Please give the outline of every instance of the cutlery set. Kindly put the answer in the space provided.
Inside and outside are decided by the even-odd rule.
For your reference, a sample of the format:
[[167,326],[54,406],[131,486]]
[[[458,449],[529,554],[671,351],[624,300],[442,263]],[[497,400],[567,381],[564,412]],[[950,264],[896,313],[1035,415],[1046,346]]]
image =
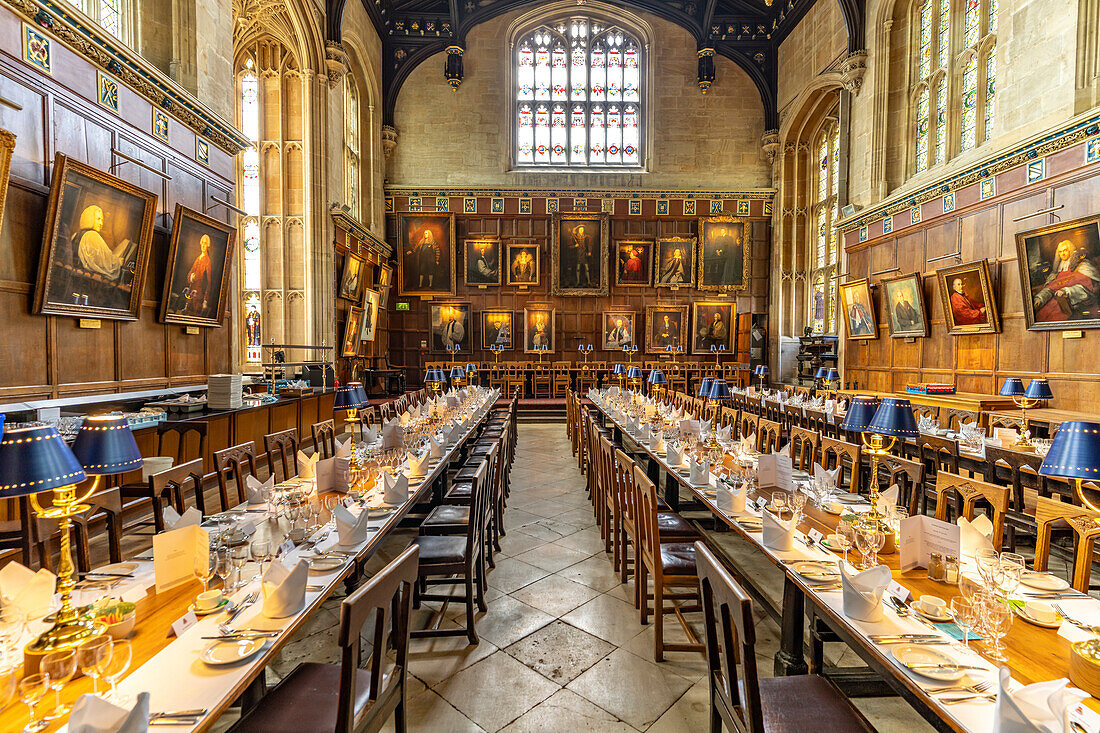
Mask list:
[[161,712],[150,712],[148,721],[150,725],[194,725],[198,723],[200,718],[208,713],[206,708],[201,709]]

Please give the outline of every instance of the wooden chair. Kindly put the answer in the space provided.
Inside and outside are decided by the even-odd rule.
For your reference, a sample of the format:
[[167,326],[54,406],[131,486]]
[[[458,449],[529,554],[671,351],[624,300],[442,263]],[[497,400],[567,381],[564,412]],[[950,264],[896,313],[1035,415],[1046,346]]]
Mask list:
[[925,467],[925,475],[930,479],[934,477],[939,470],[944,470],[955,474],[959,473],[959,447],[956,441],[947,438],[921,433],[916,438],[917,455]]
[[148,495],[152,502],[154,526],[157,532],[165,530],[163,514],[163,502],[167,502],[181,515],[185,509],[186,484],[191,483],[196,508],[206,516],[208,513],[206,507],[203,484],[203,458],[196,459],[150,475],[147,484]]
[[915,419],[919,421],[922,418],[931,418],[938,421],[940,409],[938,406],[933,406],[918,404],[912,404]]
[[314,450],[321,454],[322,459],[332,458],[335,454],[336,450],[336,437],[334,420],[330,419],[311,425],[311,432],[313,440]]
[[[992,445],[987,445],[985,479],[990,482],[999,484],[1006,483],[1011,487],[1010,509],[1006,518],[1007,542],[1009,550],[1015,552],[1017,529],[1027,534],[1035,535],[1038,529],[1035,518],[1030,514],[1025,489],[1029,489],[1038,493],[1040,482],[1038,471],[1043,461],[1042,457],[1033,453],[1025,453]],[[1007,470],[1008,476],[1006,480],[1002,480],[1003,470]]]
[[942,423],[941,427],[954,431],[960,430],[962,422],[971,422],[980,425],[980,416],[977,411],[967,410],[959,408],[945,408],[940,411]]
[[269,471],[272,475],[276,475],[276,465],[281,466],[283,477],[275,481],[286,481],[297,475],[298,431],[294,428],[264,435],[264,448],[267,456]]
[[518,390],[521,397],[525,394],[526,386],[526,380],[525,373],[514,364],[507,366],[504,378],[507,393],[512,394]]
[[[29,568],[33,568],[34,562],[32,556],[35,552],[38,556],[39,567],[52,569],[52,557],[48,547],[40,538],[52,534],[57,525],[56,520],[40,520],[32,511],[28,497],[24,496],[7,502],[8,507],[12,507],[12,519],[0,520],[0,551],[19,550],[22,564]],[[44,523],[49,528],[42,532]]]
[[993,526],[992,540],[993,548],[999,552],[1001,548],[1005,516],[1008,509],[1010,494],[1007,488],[994,485],[986,482],[942,471],[936,475],[936,519],[949,521],[949,504],[954,503],[956,516],[963,516],[972,521],[975,517],[979,502],[988,506],[992,513],[991,519]]
[[777,421],[761,418],[758,422],[758,442],[760,453],[769,454],[782,448],[781,440],[783,431],[781,424]]
[[[224,511],[236,506],[246,500],[247,496],[245,485],[247,475],[258,479],[255,461],[254,448],[254,441],[250,441],[214,452],[214,460],[222,509]],[[230,481],[234,482],[236,489],[236,497],[230,497],[229,486]],[[272,474],[275,472],[271,463]]]
[[[822,436],[820,440],[820,462],[823,467],[830,470],[834,469],[838,466],[843,466],[837,478],[837,487],[843,487],[853,493],[858,493],[860,489],[860,471],[861,446],[856,444],[828,437]],[[848,482],[844,481],[845,468],[848,472]]]
[[[208,425],[205,421],[192,420],[182,421],[161,421],[157,426],[157,449],[155,456],[172,457],[174,467],[195,458],[204,459],[206,455]],[[120,496],[124,500],[131,498],[151,498],[147,481],[138,483],[124,484],[120,487]],[[157,511],[156,501],[153,501],[154,509],[154,517],[152,522],[146,520],[134,522],[130,528],[153,524],[156,532],[163,531],[163,526],[156,524]]]
[[1039,571],[1047,571],[1049,561],[1052,536],[1051,529],[1055,522],[1068,525],[1074,534],[1074,543],[1072,584],[1073,588],[1083,593],[1089,593],[1092,563],[1096,538],[1100,536],[1100,514],[1083,507],[1044,497],[1037,497],[1035,509],[1035,518],[1037,525],[1037,537],[1034,558],[1034,570]]
[[77,569],[82,572],[90,571],[92,567],[90,548],[90,524],[98,515],[104,515],[107,534],[109,559],[111,563],[122,562],[121,544],[122,528],[122,504],[121,493],[118,486],[97,491],[81,503],[91,508],[73,518],[73,528],[76,534],[77,556]]
[[743,439],[750,436],[755,436],[755,446],[760,446],[759,423],[760,417],[747,411],[742,411],[739,416],[737,433],[739,438]]
[[711,733],[721,733],[723,728],[741,733],[802,733],[821,730],[872,733],[875,729],[833,683],[818,674],[760,678],[758,674],[753,602],[716,557],[701,541],[695,544],[695,555],[705,619],[706,650],[711,711]]
[[907,507],[910,515],[925,514],[924,467],[922,463],[891,455],[883,458],[879,461],[880,485],[888,487],[896,483],[899,488],[898,503]]
[[[634,466],[633,479],[639,498],[638,512],[636,516],[637,532],[640,544],[636,548],[636,577],[642,624],[648,623],[647,575],[653,582],[654,646],[654,659],[658,662],[663,661],[665,651],[683,651],[702,652],[704,648],[683,616],[685,612],[699,611],[698,578],[695,565],[695,545],[692,541],[664,542],[660,532],[658,502],[655,485],[648,478],[642,466]],[[670,601],[672,610],[690,640],[686,643],[664,643],[664,616],[666,612],[665,600]]]
[[795,469],[812,472],[814,464],[818,458],[818,453],[821,436],[816,431],[798,426],[790,428],[790,453]]
[[1007,416],[990,414],[988,417],[988,435],[993,436],[997,428],[1013,429],[1019,431],[1022,426],[1022,419]]
[[[411,604],[418,573],[418,547],[410,546],[341,603],[338,645],[341,650],[341,664],[301,663],[231,728],[234,733],[294,731],[298,733],[369,732],[381,731],[392,714],[396,732],[403,733],[407,730],[406,707]],[[361,637],[369,619],[374,621],[369,631],[372,647],[367,670],[360,667],[362,658]]]
[[570,366],[568,362],[555,362],[552,372],[552,384],[551,395],[555,398],[563,397],[570,388],[571,383],[570,372]]

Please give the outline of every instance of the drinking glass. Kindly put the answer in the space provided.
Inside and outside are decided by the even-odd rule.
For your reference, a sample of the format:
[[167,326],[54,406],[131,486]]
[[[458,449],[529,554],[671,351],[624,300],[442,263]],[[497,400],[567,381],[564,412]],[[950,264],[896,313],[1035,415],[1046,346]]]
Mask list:
[[870,551],[870,567],[878,565],[878,552],[884,547],[886,538],[885,534],[879,526],[873,526],[866,530],[868,536],[868,540]]
[[959,584],[960,592],[967,601],[972,601],[975,595],[980,592],[982,588],[982,584],[978,581],[964,574],[960,573],[959,578]]
[[55,720],[68,712],[70,707],[61,703],[60,693],[65,685],[72,679],[76,670],[76,658],[72,649],[49,653],[43,657],[40,669],[49,676],[49,688],[55,692],[55,703],[54,710],[47,716],[45,720]]
[[787,504],[788,496],[786,492],[780,491],[776,491],[771,493],[771,503],[778,517],[782,520]]
[[260,567],[260,577],[262,577],[264,572],[264,563],[270,561],[271,551],[271,544],[269,540],[257,540],[251,543],[251,553],[252,559],[258,563]]
[[250,549],[248,545],[242,544],[231,549],[231,559],[232,565],[235,571],[235,578],[234,589],[242,587],[245,583],[243,576],[243,569],[249,559],[250,553]]
[[893,507],[892,528],[893,531],[897,540],[900,540],[900,525],[903,520],[909,517],[909,508],[900,504]]
[[841,519],[837,526],[836,536],[844,551],[844,561],[848,564],[848,554],[849,550],[854,543],[855,533],[856,535],[855,527],[852,520]]
[[231,590],[227,584],[227,580],[232,570],[232,564],[229,549],[225,547],[218,547],[216,550],[216,559],[215,574],[221,579],[224,590]]
[[16,692],[17,684],[17,667],[0,668],[0,712],[6,707]]
[[994,579],[997,573],[997,568],[999,564],[999,557],[997,551],[990,549],[985,549],[977,551],[975,558],[978,571],[987,588],[991,588],[995,586]]
[[93,693],[98,695],[99,672],[104,658],[109,655],[112,642],[111,638],[106,635],[92,638],[76,649],[76,661],[81,672],[93,679]]
[[950,607],[950,612],[957,626],[963,631],[965,648],[969,649],[969,629],[974,625],[975,617],[975,608],[974,601],[965,598],[961,596],[957,596],[951,600]]
[[197,557],[196,562],[195,574],[203,583],[204,592],[209,591],[209,583],[216,574],[217,562],[217,549],[210,549],[206,555]]
[[868,568],[868,555],[871,549],[872,541],[870,533],[861,527],[854,528],[854,543],[857,550],[861,556],[857,569],[862,570]]
[[792,512],[796,517],[800,517],[803,513],[807,498],[807,495],[801,491],[795,490],[789,497],[789,502]]
[[35,733],[47,727],[48,723],[44,720],[39,720],[37,706],[48,690],[50,681],[49,675],[44,672],[24,677],[18,684],[18,691],[21,701],[28,706],[31,719],[23,729],[23,733]]
[[1001,641],[1010,628],[1013,620],[1013,615],[1009,607],[996,598],[990,597],[983,605],[983,619],[985,631],[993,642],[987,656],[998,661],[1006,661]]
[[1017,553],[1003,552],[1000,556],[1001,576],[998,589],[1005,598],[1019,586],[1021,576],[1026,568],[1025,560],[1023,556]]
[[117,683],[127,672],[132,662],[132,646],[129,640],[114,640],[110,654],[102,663],[100,670],[103,677],[110,685],[110,691],[106,698],[119,705],[123,705],[127,702],[117,695],[116,687]]

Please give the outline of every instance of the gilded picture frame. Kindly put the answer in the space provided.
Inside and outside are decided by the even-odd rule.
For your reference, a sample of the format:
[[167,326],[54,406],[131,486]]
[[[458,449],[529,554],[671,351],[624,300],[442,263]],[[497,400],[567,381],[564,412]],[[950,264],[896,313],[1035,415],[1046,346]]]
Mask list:
[[[661,354],[676,353],[676,346],[682,346],[686,352],[689,345],[687,341],[688,331],[688,307],[684,305],[651,305],[646,307],[645,316],[645,352],[649,354]],[[673,347],[670,353],[668,346]]]
[[1062,330],[1100,327],[1100,216],[1090,216],[1016,233],[1017,259],[1027,330]]
[[0,227],[2,227],[4,211],[11,168],[11,164],[16,142],[16,135],[10,131],[0,128]]
[[360,330],[360,342],[373,342],[376,338],[380,307],[380,295],[379,291],[367,287],[364,292],[362,309],[363,313]]
[[691,354],[710,354],[712,345],[718,347],[725,346],[725,353],[732,356],[734,351],[734,339],[736,332],[736,305],[732,300],[722,302],[692,302],[693,322],[690,348]]
[[498,346],[505,350],[512,350],[514,346],[515,327],[514,320],[514,314],[511,310],[503,309],[491,309],[482,311],[480,315],[481,325],[481,348],[487,352],[494,346]]
[[519,286],[536,287],[540,286],[541,246],[536,243],[508,243],[506,248],[507,254],[507,285],[512,286]]
[[455,217],[453,213],[434,212],[418,213],[398,213],[397,259],[398,265],[398,295],[403,296],[454,296],[456,292],[455,251]]
[[541,353],[537,347],[544,345],[548,347],[547,353],[556,353],[556,310],[550,307],[534,307],[524,307],[524,353]]
[[176,203],[160,312],[160,322],[221,328],[226,309],[235,245],[236,229],[224,223]]
[[997,308],[987,258],[936,270],[936,274],[949,335],[996,333],[1000,330]]
[[924,301],[923,278],[919,272],[881,280],[881,285],[888,329],[892,338],[928,337],[928,319]]
[[675,289],[695,287],[696,238],[692,237],[669,236],[657,238],[653,260],[653,283],[655,287]]
[[[600,212],[555,213],[552,221],[551,292],[555,296],[587,295],[606,296],[609,292],[609,214]],[[591,227],[596,227],[596,233],[592,232]]]
[[601,348],[607,351],[620,351],[625,347],[631,347],[638,343],[638,335],[636,329],[636,315],[635,311],[614,309],[603,312],[601,324]]
[[615,285],[623,288],[649,287],[651,283],[652,264],[654,257],[654,242],[650,240],[625,239],[614,241]]
[[701,291],[720,292],[733,292],[747,289],[749,270],[748,223],[743,217],[723,215],[700,218],[697,258],[696,288]]
[[120,320],[138,320],[152,239],[157,195],[58,152],[55,157],[36,286],[34,313]]
[[465,283],[467,287],[477,287],[500,286],[502,282],[502,267],[501,244],[499,240],[490,238],[464,239],[463,246]]
[[[472,342],[471,303],[467,302],[454,302],[432,303],[429,309],[430,353],[443,355],[472,353]],[[448,350],[448,345],[458,347],[454,352]]]
[[363,312],[361,308],[354,306],[348,308],[340,355],[343,357],[355,357],[358,352],[359,346],[362,316]]
[[842,306],[847,338],[851,340],[871,340],[879,337],[875,310],[870,291],[869,282],[867,277],[838,284],[838,288]]
[[364,278],[366,267],[366,261],[362,258],[349,252],[345,256],[344,264],[338,293],[339,297],[358,303],[361,299],[362,290],[365,285]]

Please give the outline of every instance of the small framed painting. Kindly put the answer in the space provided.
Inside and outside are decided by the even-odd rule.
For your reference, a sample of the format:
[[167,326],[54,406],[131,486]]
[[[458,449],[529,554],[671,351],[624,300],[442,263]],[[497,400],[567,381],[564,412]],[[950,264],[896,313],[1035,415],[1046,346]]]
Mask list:
[[622,311],[616,310],[603,313],[602,343],[602,349],[614,351],[633,346],[635,342],[635,313],[631,311]]
[[999,332],[999,323],[995,300],[992,290],[987,259],[975,261],[937,270],[936,273],[949,334],[955,335]]
[[514,349],[513,336],[513,321],[514,317],[512,311],[506,310],[489,310],[481,312],[481,332],[482,336],[481,345],[482,350],[489,350],[494,347],[509,350]]
[[646,330],[645,347],[646,353],[654,354],[669,353],[676,353],[679,347],[686,347],[687,333],[687,306],[648,306],[646,310]]
[[649,287],[652,264],[654,243],[650,241],[638,240],[621,240],[616,242],[616,285],[622,287]]
[[866,277],[856,280],[839,284],[840,295],[844,311],[848,338],[856,340],[868,340],[878,338],[877,324],[869,287],[869,282]]
[[354,306],[348,309],[343,338],[341,346],[341,356],[346,357],[353,357],[357,355],[359,344],[362,318],[363,312],[361,308]]
[[362,293],[365,261],[361,258],[349,252],[345,257],[339,292],[339,296],[358,303]]
[[380,308],[379,307],[380,295],[378,291],[368,288],[364,292],[363,308],[362,306],[363,313],[361,321],[360,340],[366,342],[374,341],[376,337],[376,331]]
[[883,290],[887,312],[887,320],[891,337],[896,338],[923,337],[928,336],[928,325],[923,296],[923,280],[919,272],[882,281]]
[[507,284],[519,286],[538,286],[540,282],[540,245],[527,243],[523,244],[517,244],[509,243],[507,247],[507,257],[508,267]]
[[654,286],[659,287],[674,288],[694,286],[694,267],[696,242],[694,238],[676,237],[664,237],[657,240],[654,261]]
[[476,239],[464,241],[465,282],[467,286],[501,286],[501,272],[500,241],[491,239]]
[[712,352],[712,347],[720,349],[724,347],[726,352],[732,354],[736,311],[734,304],[727,302],[697,302],[692,304],[693,312],[693,329],[691,348],[692,354],[706,354]]
[[556,352],[555,329],[555,310],[548,307],[526,307],[524,311],[524,353],[539,353],[544,347],[550,352]]

